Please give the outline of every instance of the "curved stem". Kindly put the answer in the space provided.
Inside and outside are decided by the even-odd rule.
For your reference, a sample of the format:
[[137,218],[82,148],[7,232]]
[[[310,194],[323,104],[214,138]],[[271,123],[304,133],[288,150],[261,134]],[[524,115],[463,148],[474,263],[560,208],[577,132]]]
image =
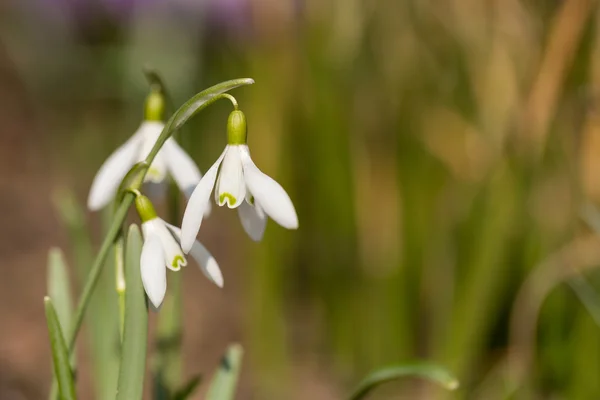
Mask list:
[[133,204],[134,196],[132,193],[126,193],[124,198],[116,212],[112,223],[103,241],[100,249],[91,268],[77,306],[74,319],[71,330],[67,339],[70,351],[73,351],[77,336],[82,323],[84,315],[90,299],[110,250],[114,242],[120,234],[122,224],[126,218],[129,207]]
[[[203,91],[189,100],[178,110],[171,117],[167,122],[155,144],[144,161],[145,164],[150,165],[164,144],[174,132],[181,128],[182,125],[190,118],[198,112],[211,105],[215,102],[221,99],[229,99],[237,111],[238,105],[234,97],[225,93],[221,93],[211,96],[198,108],[190,111],[188,106],[196,102],[198,97],[207,97],[201,94],[205,93]],[[143,169],[140,175],[142,181],[147,172],[147,169]],[[142,182],[139,183],[140,187]]]

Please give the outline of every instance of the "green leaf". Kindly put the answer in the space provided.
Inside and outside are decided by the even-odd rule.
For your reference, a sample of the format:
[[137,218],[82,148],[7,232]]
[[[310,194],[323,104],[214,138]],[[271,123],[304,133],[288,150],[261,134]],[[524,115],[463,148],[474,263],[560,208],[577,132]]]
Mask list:
[[191,396],[200,383],[201,381],[201,376],[199,375],[194,377],[185,385],[180,389],[173,395],[172,400],[186,400],[190,396]]
[[69,277],[63,253],[60,248],[51,248],[48,257],[48,280],[47,284],[49,297],[52,299],[61,327],[67,331],[71,328],[73,305],[70,288]]
[[[54,201],[59,217],[67,229],[70,247],[73,255],[73,270],[75,274],[71,278],[78,278],[79,285],[85,284],[82,290],[82,299],[72,315],[70,326],[65,326],[61,320],[66,340],[70,347],[73,362],[73,351],[75,336],[78,331],[84,317],[85,306],[89,306],[86,321],[91,351],[94,397],[98,400],[114,400],[118,375],[118,367],[120,359],[120,339],[118,329],[118,316],[113,310],[117,308],[113,275],[113,271],[109,266],[112,261],[108,256],[112,243],[104,243],[98,258],[109,258],[104,269],[100,271],[98,262],[103,260],[94,260],[94,248],[86,221],[85,209],[71,190],[66,188],[54,193]],[[50,395],[51,400],[58,400],[58,386],[54,378]],[[91,285],[87,278],[96,279]],[[104,215],[110,218],[108,210],[105,210]],[[57,307],[56,299],[50,294]],[[128,210],[123,210],[124,215]],[[120,227],[116,232],[120,232]]]
[[66,228],[70,246],[71,253],[73,256],[73,264],[79,284],[85,278],[92,261],[93,253],[93,246],[86,226],[85,211],[72,191],[68,189],[61,189],[53,193],[53,201],[59,218]]
[[[151,164],[159,150],[165,142],[172,134],[183,126],[189,119],[202,110],[207,107],[220,98],[219,95],[233,89],[241,86],[253,84],[255,80],[248,78],[241,78],[220,83],[202,91],[191,98],[178,109],[176,111],[167,122],[161,134],[157,140],[154,148],[150,151],[145,160],[148,165]],[[143,178],[145,172],[139,176]]]
[[172,129],[177,130],[193,116],[204,108],[212,103],[210,100],[220,94],[241,86],[253,84],[254,80],[250,78],[242,78],[233,80],[226,81],[213,86],[197,94],[191,98],[185,103],[174,113],[173,118]]
[[213,378],[205,400],[230,400],[234,399],[238,378],[240,373],[243,350],[240,344],[230,345],[221,361],[220,365]]
[[65,400],[76,399],[73,377],[69,360],[69,353],[58,318],[56,311],[50,298],[46,296],[44,299],[46,316],[52,353],[55,375],[58,381],[58,387],[60,398]]
[[148,315],[145,295],[140,274],[140,259],[142,247],[142,239],[139,229],[136,225],[131,225],[127,236],[125,274],[127,289],[125,295],[125,314],[121,362],[119,372],[117,400],[133,400],[142,399],[146,357]]
[[358,386],[350,397],[351,400],[358,400],[363,398],[374,388],[382,384],[396,379],[408,377],[417,377],[426,379],[439,384],[449,390],[454,390],[458,388],[459,384],[458,380],[445,369],[434,364],[423,362],[419,362],[410,364],[391,366],[377,370],[368,375]]

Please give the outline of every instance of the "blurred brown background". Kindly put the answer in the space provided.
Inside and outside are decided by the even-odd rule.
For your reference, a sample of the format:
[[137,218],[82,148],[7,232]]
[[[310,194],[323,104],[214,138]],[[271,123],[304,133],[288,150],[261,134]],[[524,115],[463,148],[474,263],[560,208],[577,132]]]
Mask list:
[[[462,387],[451,395],[417,379],[390,384],[374,392],[371,398],[560,399],[600,399],[599,282],[600,246],[597,204],[600,199],[598,99],[600,50],[598,2],[590,0],[408,0],[344,1],[188,0],[4,0],[0,5],[0,249],[0,399],[44,399],[51,380],[51,361],[42,304],[46,289],[46,258],[50,246],[61,246],[70,261],[75,295],[85,273],[87,240],[80,232],[91,232],[96,247],[107,216],[80,212],[92,178],[104,159],[138,127],[147,89],[141,67],[149,63],[162,73],[177,106],[204,88],[226,79],[253,77],[257,84],[233,91],[249,121],[249,142],[256,164],[286,187],[298,211],[301,229],[289,232],[270,222],[263,242],[257,245],[246,238],[234,212],[216,207],[199,235],[223,268],[226,289],[218,291],[192,267],[183,272],[184,313],[182,381],[199,372],[208,380],[227,344],[239,340],[246,349],[239,399],[342,399],[367,372],[384,365],[418,359],[439,361],[459,377]],[[97,299],[80,341],[78,377],[80,398],[110,398],[113,364],[114,307]],[[204,172],[224,147],[228,105],[217,103],[190,121],[180,139]],[[98,295],[112,298],[112,269],[108,267]]]

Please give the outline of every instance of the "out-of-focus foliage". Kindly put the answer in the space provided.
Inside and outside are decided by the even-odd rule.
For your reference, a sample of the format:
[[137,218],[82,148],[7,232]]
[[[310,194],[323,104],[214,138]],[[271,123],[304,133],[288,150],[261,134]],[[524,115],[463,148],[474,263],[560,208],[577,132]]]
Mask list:
[[[200,89],[237,76],[251,76],[257,83],[235,94],[249,121],[249,143],[256,163],[289,191],[299,214],[300,230],[289,233],[270,223],[261,247],[243,240],[241,232],[235,245],[245,250],[227,257],[227,275],[240,281],[234,287],[246,296],[240,306],[249,373],[240,390],[260,398],[302,398],[319,386],[312,398],[339,397],[369,371],[382,365],[420,358],[439,361],[458,377],[462,387],[451,394],[417,382],[392,384],[388,393],[406,392],[410,398],[593,398],[600,396],[600,329],[582,302],[580,279],[584,278],[593,294],[599,289],[600,241],[593,228],[600,195],[600,122],[596,105],[600,84],[600,21],[596,1],[474,0],[405,1],[313,0],[264,1],[240,0],[193,2],[127,1],[89,1],[11,0],[0,5],[0,66],[18,82],[34,107],[39,131],[31,134],[45,152],[50,171],[71,176],[84,192],[96,168],[138,125],[146,85],[140,68],[148,62],[162,72],[177,105]],[[193,121],[180,138],[205,172],[224,144],[226,107],[216,107]],[[205,224],[202,234],[216,234],[218,228]]]

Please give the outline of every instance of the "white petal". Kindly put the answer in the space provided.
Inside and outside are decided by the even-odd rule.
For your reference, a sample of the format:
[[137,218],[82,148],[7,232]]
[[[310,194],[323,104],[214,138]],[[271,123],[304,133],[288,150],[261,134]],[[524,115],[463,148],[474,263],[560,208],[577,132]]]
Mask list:
[[251,239],[258,242],[262,239],[265,230],[267,218],[264,212],[256,200],[254,205],[249,204],[248,201],[244,201],[238,208],[238,211],[241,222],[244,229]]
[[142,224],[142,229],[145,235],[149,236],[154,235],[158,237],[161,241],[162,247],[164,252],[165,266],[174,271],[178,271],[182,267],[187,265],[187,261],[179,243],[179,240],[174,237],[167,227],[166,222],[159,218],[155,218]]
[[170,138],[164,143],[163,149],[167,166],[169,172],[182,192],[184,192],[189,198],[195,187],[199,182],[201,178],[201,174],[197,166],[187,153],[180,147],[174,139]]
[[294,207],[288,195],[282,187],[274,180],[259,170],[251,159],[247,146],[241,151],[245,179],[248,189],[255,199],[255,202],[259,204],[267,215],[280,225],[288,229],[298,229],[298,218]]
[[246,189],[240,153],[241,146],[237,145],[230,145],[222,164],[215,191],[216,201],[220,206],[227,204],[229,208],[236,208],[244,201],[246,194]]
[[182,224],[182,228],[181,245],[184,252],[188,253],[191,248],[200,228],[205,211],[208,205],[209,199],[214,186],[219,166],[228,149],[227,146],[218,159],[210,168],[202,178],[194,190],[189,200],[184,213]]
[[[143,142],[138,157],[138,161],[141,161],[145,159],[155,144],[165,125],[161,122],[155,121],[145,121],[142,125],[141,129],[143,133]],[[164,145],[154,159],[146,175],[145,180],[156,183],[162,182],[166,177],[167,173],[166,154],[165,156]]]
[[[204,246],[199,241],[195,240],[189,253],[196,261],[205,276],[219,287],[222,288],[224,284],[224,280],[218,264],[216,260]],[[177,238],[181,239],[181,230],[173,225],[167,224],[168,227]]]
[[136,158],[143,135],[142,137],[137,131],[135,134],[115,151],[104,163],[99,170],[94,178],[90,191],[87,204],[89,209],[95,211],[104,207],[113,199],[120,184],[125,175],[137,160]]
[[165,257],[161,242],[158,236],[152,234],[148,237],[145,237],[141,255],[141,277],[144,288],[147,295],[154,307],[159,308],[165,296],[167,283],[166,278]]

